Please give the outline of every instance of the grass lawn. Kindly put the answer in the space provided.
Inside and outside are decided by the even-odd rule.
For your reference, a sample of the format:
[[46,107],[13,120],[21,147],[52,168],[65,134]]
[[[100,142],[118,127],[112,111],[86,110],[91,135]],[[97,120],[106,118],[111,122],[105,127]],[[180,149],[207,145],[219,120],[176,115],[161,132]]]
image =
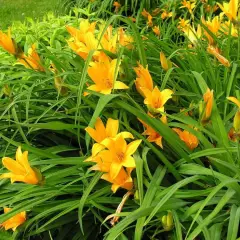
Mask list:
[[25,17],[30,17],[35,19],[40,18],[47,12],[52,11],[57,12],[60,7],[60,0],[40,0],[42,1],[36,0],[0,0],[0,29],[4,29],[8,27],[14,21],[24,21]]

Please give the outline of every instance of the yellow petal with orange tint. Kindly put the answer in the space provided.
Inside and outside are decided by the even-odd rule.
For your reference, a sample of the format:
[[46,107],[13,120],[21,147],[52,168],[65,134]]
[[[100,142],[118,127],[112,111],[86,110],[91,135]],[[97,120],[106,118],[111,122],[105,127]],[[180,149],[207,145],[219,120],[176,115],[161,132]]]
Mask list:
[[7,169],[15,174],[25,174],[25,170],[23,166],[17,162],[12,159],[8,157],[4,157],[2,160],[3,165],[7,168]]
[[227,99],[234,103],[240,108],[240,100],[236,99],[238,98],[232,97],[227,97]]
[[127,149],[125,154],[128,156],[132,155],[137,149],[141,143],[143,141],[141,140],[136,140],[128,144]]

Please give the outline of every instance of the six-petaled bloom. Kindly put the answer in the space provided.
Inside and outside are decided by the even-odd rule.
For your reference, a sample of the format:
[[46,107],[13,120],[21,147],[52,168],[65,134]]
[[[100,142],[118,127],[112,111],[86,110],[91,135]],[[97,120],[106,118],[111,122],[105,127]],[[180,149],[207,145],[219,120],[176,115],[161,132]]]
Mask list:
[[156,112],[161,113],[159,112],[164,112],[164,106],[167,101],[172,98],[173,91],[169,89],[165,89],[162,91],[159,90],[157,86],[156,85],[152,92],[148,89],[144,88],[140,89],[143,91],[145,97],[144,102],[147,106],[151,113],[152,112]]
[[115,76],[118,76],[119,66],[117,66],[117,59],[112,60],[107,57],[104,53],[101,53],[99,57],[99,61],[97,62],[92,62],[90,63],[90,67],[88,69],[88,74],[92,80],[95,84],[92,85],[87,88],[88,89],[92,91],[99,92],[103,94],[111,94],[112,90],[115,89],[128,89],[128,86],[122,82],[118,81],[115,81]]
[[5,178],[9,178],[11,179],[11,183],[18,182],[23,182],[28,184],[32,184],[34,185],[39,184],[42,182],[43,178],[40,172],[36,168],[32,168],[29,163],[28,160],[28,151],[26,151],[22,153],[21,148],[19,146],[16,152],[16,161],[11,158],[7,157],[3,157],[2,162],[3,166],[7,168],[10,172],[8,173],[3,173],[0,177],[1,179]]

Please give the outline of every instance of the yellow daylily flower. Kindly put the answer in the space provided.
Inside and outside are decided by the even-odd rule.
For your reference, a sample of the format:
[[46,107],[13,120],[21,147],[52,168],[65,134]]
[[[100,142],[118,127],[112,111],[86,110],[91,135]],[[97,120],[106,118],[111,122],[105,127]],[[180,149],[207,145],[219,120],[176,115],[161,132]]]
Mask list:
[[230,0],[229,3],[224,2],[223,5],[219,3],[217,3],[218,5],[226,16],[231,20],[236,20],[237,16],[238,8],[239,8],[238,4],[238,0]]
[[210,45],[209,45],[207,49],[207,52],[211,54],[217,58],[219,62],[223,64],[224,66],[229,67],[230,67],[230,63],[225,57],[221,55],[219,49]]
[[238,109],[234,117],[233,124],[234,129],[236,133],[240,134],[240,100],[239,100],[234,97],[227,97],[228,100],[234,103],[238,106]]
[[180,3],[184,6],[179,7],[182,8],[187,8],[190,14],[193,14],[193,10],[196,6],[196,2],[195,1],[191,3],[191,1],[188,1],[184,0]]
[[[101,39],[101,46],[103,49],[113,53],[117,53],[118,33],[113,34],[113,28],[112,26],[108,26],[108,27],[104,33],[103,37]],[[105,26],[103,24],[100,30],[99,37],[100,38],[101,36]]]
[[182,130],[178,128],[174,128],[171,130],[173,130],[178,134],[180,139],[184,142],[185,142],[186,146],[191,150],[195,149],[198,146],[199,142],[196,136],[185,130],[182,131]]
[[110,60],[104,53],[100,53],[99,58],[99,62],[92,62],[90,63],[90,67],[88,69],[88,74],[92,80],[95,84],[88,87],[87,89],[104,94],[111,94],[112,90],[115,89],[128,89],[129,87],[123,83],[119,81],[114,81],[114,79],[115,71],[117,75],[119,71],[119,65],[117,68],[117,59],[113,60]]
[[67,24],[66,28],[67,30],[74,39],[78,41],[83,42],[85,41],[84,36],[85,34],[89,32],[93,33],[95,32],[96,22],[94,22],[90,23],[87,19],[83,19],[80,21],[79,28],[80,29],[73,28],[75,27],[69,26]]
[[132,143],[127,144],[125,140],[122,136],[120,136],[115,139],[110,139],[104,143],[102,144],[106,146],[107,150],[99,153],[101,158],[103,162],[111,162],[110,171],[109,170],[110,177],[111,179],[115,179],[119,173],[122,167],[130,168],[134,168],[136,167],[134,157],[133,159],[132,154],[136,151],[142,140],[137,140],[130,142]]
[[121,136],[124,138],[134,138],[132,134],[129,132],[124,132],[118,133],[119,127],[119,121],[111,118],[108,118],[106,125],[106,128],[104,125],[101,119],[98,117],[96,122],[95,125],[95,129],[90,127],[86,127],[85,130],[97,143],[100,143],[107,138],[114,138],[120,136]]
[[189,20],[184,19],[180,17],[179,19],[178,26],[179,29],[182,29],[190,27]]
[[35,184],[39,184],[42,182],[43,178],[40,172],[36,169],[31,167],[28,161],[28,151],[26,151],[22,153],[21,148],[19,146],[16,152],[16,160],[12,160],[14,159],[8,157],[4,157],[2,158],[2,162],[3,166],[7,168],[10,172],[11,173],[4,173],[0,175],[0,179],[6,178],[10,178],[11,179],[11,183],[13,183],[17,181],[35,185]]
[[[10,218],[1,224],[0,225],[0,226],[5,228],[5,230],[13,229],[11,230],[15,231],[16,229],[16,228],[23,224],[26,220],[26,211],[22,211],[24,212],[21,212]],[[10,208],[4,207],[4,213],[6,213],[12,210],[12,208]]]
[[194,26],[190,26],[190,25],[183,28],[182,29],[185,34],[188,38],[192,44],[196,46],[198,42],[202,35],[202,32],[200,24],[198,24],[197,29],[197,31]]
[[144,92],[140,89],[145,88],[151,91],[153,90],[153,83],[152,78],[148,70],[148,67],[144,68],[140,63],[138,63],[138,67],[135,67],[134,69],[135,73],[136,71],[137,77],[135,81],[136,88],[139,93],[144,97],[144,95],[145,97]]
[[68,40],[67,42],[70,48],[77,54],[85,60],[87,59],[88,55],[91,50],[95,50],[95,51],[93,54],[93,58],[96,59],[99,54],[99,51],[96,51],[98,48],[98,40],[97,40],[92,32],[88,32],[83,36],[84,40],[82,41],[78,41],[78,40],[73,38],[73,39]]
[[27,57],[24,53],[21,57],[22,58],[18,60],[19,63],[23,65],[27,68],[28,68],[40,71],[45,71],[43,66],[41,62],[41,60],[36,50],[36,46],[34,43],[31,48],[30,47],[28,51],[28,55]]
[[[66,26],[67,31],[71,34],[72,38],[70,38],[67,42],[70,48],[81,57],[85,60],[86,60],[88,55],[91,50],[97,50],[98,48],[98,40],[96,39],[94,34],[95,30],[96,22],[91,23],[90,24],[88,20],[81,20],[80,24],[79,29],[77,29],[71,26]],[[97,58],[97,57],[99,53],[98,51],[94,51],[93,58]]]
[[133,168],[127,168],[126,170],[123,168],[121,168],[119,172],[115,178],[112,178],[110,174],[109,173],[103,174],[101,178],[111,183],[112,183],[112,185],[111,190],[115,193],[120,187],[125,189],[127,190],[131,190],[133,187],[133,181],[131,177],[131,170],[132,172]]
[[[221,16],[215,16],[212,20],[208,19],[207,21],[203,18],[202,17],[202,22],[216,37],[218,36],[221,25]],[[204,29],[204,33],[207,38],[210,45],[214,45],[214,40],[210,34],[206,31]]]
[[205,105],[205,108],[204,113],[202,117],[202,122],[203,122],[207,121],[210,117],[212,112],[213,102],[213,90],[210,91],[209,87],[206,92],[203,96],[204,101]]
[[152,92],[148,89],[144,88],[140,89],[144,92],[145,98],[144,102],[148,107],[150,111],[155,112],[164,112],[164,106],[167,101],[172,98],[173,91],[169,89],[165,89],[162,91],[159,90],[157,86],[156,85]]
[[152,29],[155,34],[155,35],[160,36],[160,31],[159,26],[154,26]]
[[166,58],[165,54],[162,52],[160,52],[160,61],[162,68],[166,71],[168,71],[172,66],[172,62]]

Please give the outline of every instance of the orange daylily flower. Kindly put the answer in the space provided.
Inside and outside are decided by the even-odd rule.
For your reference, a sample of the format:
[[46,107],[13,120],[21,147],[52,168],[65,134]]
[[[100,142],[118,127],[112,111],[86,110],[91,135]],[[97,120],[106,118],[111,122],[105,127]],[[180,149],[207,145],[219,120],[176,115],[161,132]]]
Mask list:
[[152,92],[148,89],[144,88],[140,89],[144,92],[145,98],[144,102],[148,107],[150,111],[155,112],[164,112],[164,106],[167,101],[172,98],[173,91],[169,89],[165,89],[162,91],[159,90],[157,86],[156,85]]
[[[163,148],[162,141],[162,136],[151,127],[141,120],[139,118],[139,120],[143,125],[145,129],[145,131],[141,134],[144,135],[148,136],[147,140],[150,142],[154,142],[159,146],[162,148]],[[166,115],[163,115],[160,120],[165,124],[167,124],[167,120]],[[148,115],[152,116],[152,115],[148,113]]]
[[17,181],[35,185],[35,184],[39,184],[42,182],[43,178],[40,172],[36,169],[31,167],[28,161],[28,151],[26,151],[22,153],[21,148],[19,146],[16,152],[16,161],[11,158],[7,157],[3,157],[2,160],[2,164],[11,172],[9,173],[4,173],[0,175],[0,179],[6,178],[10,178],[11,179],[11,183],[13,183]]
[[0,32],[0,46],[5,49],[5,50],[11,54],[16,55],[17,55],[17,51],[15,42],[14,41],[11,37],[11,31],[9,27],[8,32],[8,34],[6,34],[1,31]]
[[172,17],[173,13],[172,12],[168,12],[165,10],[164,9],[161,15],[161,17],[164,21],[164,19]]
[[112,185],[111,190],[115,193],[118,189],[119,187],[123,188],[127,190],[131,190],[133,187],[133,181],[131,177],[131,170],[132,172],[133,168],[127,168],[125,171],[124,168],[121,168],[118,174],[115,178],[111,178],[111,175],[109,173],[103,174],[101,178],[111,183],[112,183]]
[[230,63],[225,57],[221,55],[219,49],[210,45],[209,45],[207,49],[207,52],[211,54],[217,58],[219,62],[223,64],[224,66],[229,67],[230,67]]
[[120,45],[126,47],[128,49],[132,49],[133,47],[132,42],[133,44],[134,40],[132,36],[131,35],[127,35],[124,30],[123,28],[119,28],[118,32],[119,36],[119,41]]
[[141,13],[142,15],[143,16],[148,19],[147,23],[149,27],[152,27],[153,23],[152,22],[152,18],[151,14],[144,9],[143,10]]
[[152,29],[154,33],[158,36],[160,36],[160,31],[159,26],[154,26]]
[[185,142],[185,143],[189,149],[193,150],[194,149],[198,146],[199,142],[196,136],[185,130],[182,131],[181,129],[177,128],[173,128],[174,131],[178,134],[180,139]]
[[102,144],[106,146],[107,150],[105,150],[99,153],[99,155],[101,158],[103,162],[111,162],[110,170],[109,171],[110,177],[111,179],[115,179],[119,173],[122,167],[130,168],[134,168],[136,167],[134,157],[133,159],[132,154],[136,151],[140,144],[142,140],[137,140],[130,142],[132,143],[127,144],[125,140],[122,136],[120,136],[115,139],[109,139]]
[[97,143],[100,143],[107,138],[114,138],[120,136],[121,136],[124,138],[134,138],[132,134],[129,132],[122,132],[118,134],[119,126],[119,121],[111,118],[108,119],[105,127],[101,119],[99,118],[97,118],[97,120],[95,124],[95,129],[90,127],[86,127],[85,130]]
[[18,60],[18,62],[25,66],[27,68],[28,68],[40,71],[45,71],[44,68],[41,63],[41,60],[36,50],[36,46],[34,43],[31,48],[28,51],[28,55],[27,57],[24,53],[21,57],[22,58]]
[[113,4],[113,5],[115,8],[115,12],[118,12],[121,7],[121,4],[119,2],[115,1]]
[[147,24],[150,28],[151,27],[153,26],[152,17],[149,13],[148,18]]
[[[17,227],[23,224],[26,220],[26,211],[22,211],[24,212],[21,212],[10,218],[1,224],[0,225],[0,226],[5,228],[5,230],[13,229],[11,230],[15,231]],[[10,208],[4,207],[4,213],[6,213],[12,210],[12,208]]]
[[205,105],[205,108],[204,113],[202,117],[202,122],[203,122],[207,121],[210,117],[212,112],[213,102],[213,90],[210,91],[209,87],[206,92],[203,96],[204,101]]
[[165,54],[162,52],[160,52],[160,61],[162,68],[166,71],[168,71],[172,66],[172,62],[166,58]]
[[141,13],[143,17],[147,18],[148,16],[149,14],[150,16],[150,13],[146,11],[145,7]]
[[234,97],[227,97],[228,100],[236,104],[238,108],[238,109],[234,117],[233,124],[234,129],[236,133],[240,134],[240,100],[239,100]]
[[111,94],[112,90],[115,89],[128,89],[128,86],[123,83],[119,81],[114,81],[115,73],[118,74],[119,70],[119,65],[117,69],[116,70],[117,64],[117,59],[111,60],[103,53],[102,52],[99,56],[99,62],[92,62],[90,63],[90,67],[88,69],[88,73],[90,77],[95,84],[88,87],[87,89],[105,94]]
[[138,67],[135,67],[134,69],[135,73],[136,71],[137,77],[135,81],[136,88],[139,93],[144,97],[144,95],[145,97],[144,92],[140,89],[145,88],[151,91],[153,90],[153,83],[152,78],[148,70],[148,67],[144,68],[140,63],[138,63]]
[[188,1],[184,0],[180,3],[184,6],[179,7],[182,8],[187,8],[190,14],[193,14],[193,10],[196,6],[195,0],[192,4],[191,1]]
[[231,20],[236,20],[237,16],[238,8],[239,7],[238,4],[238,0],[230,0],[229,3],[224,2],[223,5],[219,3],[217,3],[218,5],[226,16]]

